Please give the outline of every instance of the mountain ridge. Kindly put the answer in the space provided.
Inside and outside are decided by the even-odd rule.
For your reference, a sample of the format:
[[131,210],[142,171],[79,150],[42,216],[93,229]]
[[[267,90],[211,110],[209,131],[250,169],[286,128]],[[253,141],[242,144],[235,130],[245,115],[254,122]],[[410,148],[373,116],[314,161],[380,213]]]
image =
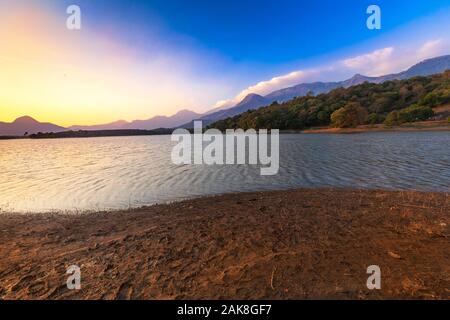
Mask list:
[[40,122],[30,116],[22,116],[16,119],[12,122],[0,122],[0,136],[22,136],[26,134],[32,134],[49,132],[78,131],[119,130],[131,130],[135,129],[146,130],[152,130],[162,128],[170,128],[179,126],[196,117],[201,115],[186,109],[184,109],[171,116],[157,116],[144,120],[135,120],[131,122],[120,120],[109,123],[89,126],[75,125],[67,127],[63,127],[58,125],[46,122]]
[[0,122],[0,135],[9,136],[22,136],[35,133],[42,132],[58,132],[65,131],[66,128],[47,122],[40,122],[29,116],[23,116],[16,119],[12,123],[4,122]]
[[179,111],[175,114],[171,116],[155,116],[151,118],[143,120],[134,120],[130,122],[124,120],[120,120],[106,124],[95,125],[91,126],[83,126],[77,125],[68,127],[69,130],[109,130],[130,129],[134,129],[151,130],[161,128],[170,128],[179,126],[193,118],[200,116],[198,113],[185,109]]

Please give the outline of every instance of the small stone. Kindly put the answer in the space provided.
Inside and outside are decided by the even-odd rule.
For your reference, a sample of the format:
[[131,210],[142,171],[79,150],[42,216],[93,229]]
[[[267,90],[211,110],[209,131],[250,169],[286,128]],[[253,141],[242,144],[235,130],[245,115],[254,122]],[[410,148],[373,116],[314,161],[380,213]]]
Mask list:
[[401,259],[401,256],[398,254],[390,251],[388,252],[389,256],[391,256],[393,258],[397,259]]

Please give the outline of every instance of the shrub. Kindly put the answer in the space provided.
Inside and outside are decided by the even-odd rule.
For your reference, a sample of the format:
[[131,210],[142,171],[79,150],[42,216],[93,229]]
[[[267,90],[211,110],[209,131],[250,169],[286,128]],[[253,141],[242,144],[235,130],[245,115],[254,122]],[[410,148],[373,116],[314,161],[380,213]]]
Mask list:
[[357,102],[349,102],[346,106],[335,111],[331,116],[331,123],[333,127],[340,128],[352,128],[364,123],[364,122],[367,117],[367,111]]
[[399,115],[399,119],[401,123],[407,122],[424,121],[428,119],[433,116],[434,116],[434,112],[431,108],[426,106],[413,105],[409,107],[401,110],[400,109]]
[[345,121],[345,111],[344,107],[342,107],[331,114],[331,125],[334,127],[340,127]]
[[399,117],[399,112],[397,111],[391,111],[387,116],[384,122],[385,125],[389,126],[393,126],[398,125],[400,124]]
[[381,123],[385,120],[385,116],[384,118],[383,115],[375,113],[370,113],[372,114],[369,114],[365,121],[366,124],[370,124],[372,125]]
[[438,105],[441,101],[440,102],[440,97],[434,92],[430,92],[422,98],[420,99],[419,103],[420,105],[429,106],[434,106]]

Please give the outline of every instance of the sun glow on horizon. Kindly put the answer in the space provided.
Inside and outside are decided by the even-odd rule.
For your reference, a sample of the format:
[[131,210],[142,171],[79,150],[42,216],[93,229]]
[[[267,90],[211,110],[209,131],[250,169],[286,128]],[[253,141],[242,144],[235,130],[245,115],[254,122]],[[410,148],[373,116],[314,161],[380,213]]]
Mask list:
[[110,122],[121,119],[125,120],[146,119],[156,115],[172,115],[181,109],[201,107],[194,104],[202,100],[194,96],[201,93],[209,98],[220,89],[214,84],[206,86],[209,90],[198,90],[199,83],[193,77],[190,62],[169,55],[161,50],[143,58],[141,53],[122,45],[110,35],[98,35],[87,30],[71,31],[65,27],[64,12],[62,18],[44,10],[37,10],[29,5],[13,7],[14,12],[1,14],[0,45],[0,121],[11,121],[23,115],[29,115],[40,121],[46,121],[65,126],[78,124],[89,125]]

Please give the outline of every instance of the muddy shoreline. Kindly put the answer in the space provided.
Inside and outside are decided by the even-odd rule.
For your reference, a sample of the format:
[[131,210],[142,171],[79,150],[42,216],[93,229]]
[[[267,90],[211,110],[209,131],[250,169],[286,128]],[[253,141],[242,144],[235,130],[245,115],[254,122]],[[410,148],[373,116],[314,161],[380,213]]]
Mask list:
[[[433,193],[328,189],[301,189],[296,190],[234,194],[196,199],[126,211],[71,215],[40,214],[34,215],[1,214],[0,219],[0,299],[450,299],[450,197],[448,193]],[[71,264],[81,267],[81,290],[68,290],[66,286],[66,270]],[[380,265],[383,287],[379,290],[367,290],[367,268],[371,265]]]
[[362,133],[385,132],[450,132],[450,123],[447,121],[422,121],[424,122],[408,123],[404,124],[400,126],[396,126],[390,127],[382,124],[372,125],[362,125],[355,128],[332,128],[328,127],[320,128],[312,128],[300,131],[300,133],[307,134],[353,134]]

